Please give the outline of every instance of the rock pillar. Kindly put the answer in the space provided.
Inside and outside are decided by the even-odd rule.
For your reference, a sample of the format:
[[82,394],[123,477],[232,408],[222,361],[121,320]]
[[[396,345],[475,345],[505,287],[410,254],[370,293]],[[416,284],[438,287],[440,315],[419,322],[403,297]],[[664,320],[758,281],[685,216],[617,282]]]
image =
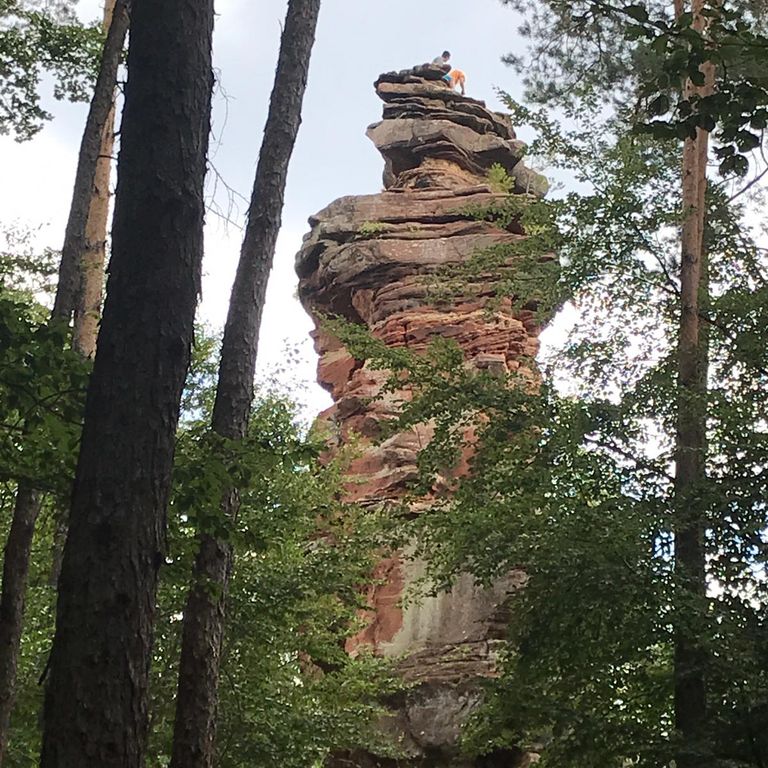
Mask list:
[[[495,297],[494,283],[501,275],[478,274],[467,277],[466,289],[446,302],[434,301],[434,284],[444,269],[464,263],[481,248],[520,241],[526,236],[518,222],[500,226],[475,215],[507,196],[489,185],[488,171],[498,163],[514,182],[514,194],[538,197],[546,192],[546,181],[522,163],[523,149],[507,116],[488,110],[482,101],[459,95],[441,83],[439,70],[423,68],[381,75],[374,87],[384,103],[383,119],[366,132],[385,159],[384,190],[379,194],[340,198],[310,219],[310,231],[296,259],[301,302],[312,316],[337,315],[364,326],[389,345],[422,350],[436,334],[453,340],[461,347],[468,364],[502,373],[529,370],[539,345],[534,306]],[[368,625],[354,643],[371,645],[376,653],[397,658],[402,675],[415,684],[394,708],[390,727],[404,755],[396,763],[367,755],[345,756],[339,766],[522,766],[530,759],[514,753],[470,759],[461,757],[457,746],[461,727],[479,701],[478,680],[494,675],[495,651],[503,634],[505,597],[521,582],[519,573],[490,589],[479,589],[467,575],[448,593],[403,606],[400,600],[408,586],[423,570],[423,564],[401,557],[380,563],[380,585],[371,589],[371,610]],[[362,451],[350,469],[349,498],[362,504],[377,505],[402,498],[417,475],[417,453],[430,437],[429,425],[379,441],[380,424],[394,416],[403,393],[377,397],[387,375],[356,359],[335,339],[318,329],[319,381],[332,394],[334,405],[322,415],[338,447],[354,438]]]

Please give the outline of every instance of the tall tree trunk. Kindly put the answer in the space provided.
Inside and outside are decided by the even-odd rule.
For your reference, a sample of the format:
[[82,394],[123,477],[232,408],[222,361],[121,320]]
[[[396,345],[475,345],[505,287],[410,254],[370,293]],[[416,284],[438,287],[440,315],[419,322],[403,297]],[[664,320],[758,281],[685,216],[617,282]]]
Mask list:
[[[68,321],[74,311],[75,290],[80,271],[80,255],[85,253],[85,230],[80,230],[78,223],[91,204],[92,191],[99,168],[99,152],[103,150],[102,140],[112,108],[117,72],[128,26],[128,0],[111,0],[110,22],[103,50],[98,78],[90,106],[80,150],[72,201],[60,268],[60,278],[49,322]],[[17,490],[11,528],[5,549],[0,608],[0,766],[7,746],[11,711],[15,700],[16,680],[31,548],[36,520],[40,510],[41,496],[27,480],[22,480]],[[110,161],[106,159],[106,173],[108,178]]]
[[11,714],[15,700],[15,688],[26,595],[31,549],[35,525],[40,509],[40,499],[38,493],[27,486],[17,489],[11,527],[4,551],[2,582],[2,597],[0,601],[0,766],[2,763],[7,745]]
[[[111,105],[101,133],[99,154],[95,166],[88,213],[83,242],[80,249],[79,286],[74,313],[73,347],[85,357],[92,358],[95,353],[99,319],[102,301],[109,203],[109,187],[114,146],[115,98],[115,87],[113,81]],[[104,11],[103,28],[108,34],[116,7],[116,0],[106,0]],[[125,8],[117,8],[118,13],[125,13]],[[122,50],[124,40],[119,44]]]
[[[248,214],[248,220],[226,322],[212,423],[215,432],[229,439],[242,439],[246,433],[252,398],[258,339],[267,285],[280,226],[288,167],[301,120],[301,110],[321,0],[289,0],[273,91]],[[202,533],[191,586],[185,611],[171,767],[176,768],[211,768],[214,760],[216,715],[222,643],[224,632],[225,604],[233,558],[231,544]],[[221,514],[234,521],[239,508],[239,497],[235,488],[222,499]]]
[[[95,167],[87,222],[83,241],[78,245],[80,252],[80,263],[78,273],[79,288],[75,296],[73,337],[72,341],[74,349],[85,358],[94,358],[103,293],[109,202],[109,186],[114,146],[115,100],[115,88],[113,84],[112,104],[102,132],[100,152]],[[64,544],[68,528],[67,514],[63,514],[57,522],[54,532],[51,569],[49,579],[51,586],[56,589],[61,568]],[[103,27],[105,31],[109,30],[116,8],[116,0],[107,0],[104,10]],[[116,10],[124,13],[124,8]]]
[[81,256],[85,252],[86,232],[96,171],[102,147],[104,131],[113,107],[115,82],[129,22],[130,0],[116,0],[113,17],[105,43],[103,57],[79,151],[72,202],[69,213],[62,250],[57,289],[53,311],[53,317],[68,320],[74,310],[80,279]]
[[[686,139],[683,152],[683,219],[681,249],[680,323],[678,341],[678,380],[674,494],[675,524],[676,615],[674,665],[674,703],[675,725],[681,741],[676,757],[677,768],[699,768],[707,761],[707,700],[705,674],[707,663],[707,652],[701,640],[701,620],[705,619],[706,581],[705,545],[704,540],[706,519],[703,499],[706,483],[707,338],[701,327],[702,308],[707,299],[708,285],[704,239],[708,146],[709,133],[698,129],[695,138]],[[688,81],[686,93],[704,95],[713,91],[714,69],[710,63],[702,67],[706,83],[698,88]],[[703,0],[693,0],[694,27],[700,31],[706,30]]]
[[[104,279],[104,265],[106,257],[107,227],[109,216],[109,181],[112,169],[112,154],[115,144],[115,88],[113,84],[112,91],[112,106],[108,113],[101,136],[101,147],[94,171],[93,182],[84,239],[78,246],[80,250],[80,265],[78,271],[78,288],[75,298],[74,314],[75,318],[72,340],[72,347],[84,357],[92,358],[96,353],[96,339],[98,335]],[[63,514],[57,522],[53,535],[53,552],[50,577],[51,586],[55,588],[58,583],[61,570],[61,559],[64,553],[64,542],[67,537],[67,515]],[[107,0],[104,6],[103,29],[109,31],[115,11],[116,0]],[[124,12],[124,8],[117,8],[118,12]]]
[[97,352],[88,390],[81,446],[72,499],[70,525],[59,583],[56,632],[52,650],[41,763],[44,768],[141,768],[146,746],[148,682],[158,570],[164,559],[167,500],[181,393],[189,361],[202,258],[204,206],[203,189],[208,141],[212,84],[211,42],[214,16],[213,0],[134,0],[113,225],[113,245],[107,294]]

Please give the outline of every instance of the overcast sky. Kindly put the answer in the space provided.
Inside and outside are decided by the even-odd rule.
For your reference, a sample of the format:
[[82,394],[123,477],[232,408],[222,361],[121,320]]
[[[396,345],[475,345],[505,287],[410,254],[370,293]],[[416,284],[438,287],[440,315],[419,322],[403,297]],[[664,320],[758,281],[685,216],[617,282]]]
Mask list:
[[[368,0],[323,0],[300,132],[289,175],[283,221],[262,329],[259,370],[271,371],[285,363],[285,347],[299,347],[299,358],[289,357],[281,379],[291,385],[304,383],[303,399],[308,413],[314,413],[330,401],[313,383],[316,359],[306,336],[312,326],[294,297],[293,257],[307,228],[307,217],[341,195],[379,192],[383,160],[363,134],[367,125],[381,118],[381,103],[371,87],[379,73],[429,61],[447,47],[453,54],[453,63],[466,72],[468,94],[500,108],[493,91],[498,86],[519,97],[521,88],[515,74],[501,62],[501,56],[519,45],[516,16],[498,0],[391,0],[385,3]],[[225,184],[247,198],[250,194],[276,63],[280,31],[288,0],[218,0],[214,52],[218,83],[215,95],[211,164]],[[0,222],[15,220],[34,226],[42,225],[41,242],[60,248],[71,194],[78,145],[85,118],[84,105],[49,104],[56,118],[32,141],[22,145],[0,136]],[[218,328],[223,324],[242,233],[211,211],[207,222],[204,290],[200,317]],[[79,0],[80,16],[90,20],[101,16],[101,0]],[[211,206],[227,214],[229,201],[220,183]],[[238,200],[230,217],[241,226],[245,204]],[[209,179],[209,197],[214,195],[213,179]]]

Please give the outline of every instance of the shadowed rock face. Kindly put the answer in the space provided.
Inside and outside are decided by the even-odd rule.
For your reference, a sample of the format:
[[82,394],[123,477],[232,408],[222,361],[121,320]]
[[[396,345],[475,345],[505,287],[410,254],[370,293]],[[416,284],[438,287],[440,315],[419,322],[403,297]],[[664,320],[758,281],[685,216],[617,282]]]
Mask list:
[[[515,256],[491,273],[467,276],[461,291],[448,301],[435,302],[435,286],[449,267],[461,265],[480,249],[522,241],[526,234],[516,221],[502,229],[471,214],[504,198],[487,184],[487,171],[497,162],[516,180],[516,194],[534,196],[546,193],[546,180],[522,164],[523,149],[507,116],[487,110],[483,102],[456,94],[440,82],[440,72],[429,67],[382,75],[374,85],[384,104],[384,119],[369,128],[367,133],[385,159],[384,190],[380,194],[340,198],[309,219],[311,228],[296,259],[300,299],[311,316],[334,314],[363,325],[390,346],[421,350],[437,335],[454,340],[462,349],[467,363],[502,375],[515,371],[537,381],[531,362],[538,349],[539,328],[534,318],[535,304],[497,298],[493,285],[515,273]],[[503,637],[507,597],[525,581],[522,573],[513,573],[490,589],[480,589],[468,575],[459,579],[452,592],[401,605],[403,593],[424,572],[424,564],[402,555],[383,560],[368,595],[371,607],[366,628],[348,646],[351,653],[364,644],[382,655],[396,657],[403,677],[415,685],[393,706],[392,717],[382,726],[396,737],[405,756],[397,763],[362,754],[338,756],[333,765],[517,768],[531,764],[532,756],[510,751],[473,759],[461,758],[457,747],[461,728],[480,700],[478,680],[495,675],[495,653]],[[432,429],[428,423],[378,442],[381,423],[393,417],[408,391],[379,395],[387,375],[352,357],[339,341],[320,329],[315,332],[319,381],[331,394],[335,404],[320,416],[330,429],[332,450],[354,439],[362,450],[349,469],[348,498],[370,507],[401,499],[417,474],[417,453],[431,439]],[[412,511],[428,513],[428,501]],[[468,454],[457,471],[466,471]]]

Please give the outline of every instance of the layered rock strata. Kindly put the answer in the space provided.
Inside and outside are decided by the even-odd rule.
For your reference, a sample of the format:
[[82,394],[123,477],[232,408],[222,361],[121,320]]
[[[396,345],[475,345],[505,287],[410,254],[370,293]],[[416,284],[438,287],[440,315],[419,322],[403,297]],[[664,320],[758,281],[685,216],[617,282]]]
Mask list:
[[[440,71],[422,68],[381,75],[374,87],[384,102],[383,120],[369,127],[367,134],[385,159],[384,190],[378,194],[340,198],[309,219],[311,228],[296,259],[301,302],[314,318],[333,314],[364,326],[390,346],[421,350],[436,336],[452,339],[462,348],[467,364],[504,374],[516,371],[534,376],[531,363],[539,347],[534,304],[497,298],[494,284],[516,269],[513,255],[496,272],[466,276],[461,290],[447,301],[435,301],[435,285],[483,248],[518,243],[527,236],[518,222],[501,227],[476,215],[507,197],[488,184],[488,170],[497,163],[515,180],[515,195],[536,196],[546,193],[546,180],[523,165],[523,148],[507,116],[489,110],[483,102],[456,94],[439,81]],[[396,764],[367,755],[346,756],[339,764],[366,766],[522,766],[530,758],[510,753],[469,760],[458,755],[459,731],[479,701],[478,680],[495,674],[495,651],[503,635],[505,602],[511,590],[519,587],[521,574],[514,574],[491,589],[480,589],[465,575],[450,592],[405,605],[400,600],[425,565],[401,555],[380,563],[377,586],[370,589],[371,610],[366,628],[351,646],[370,645],[379,654],[397,658],[400,671],[413,685],[395,707],[389,726],[404,755]],[[319,328],[314,335],[319,358],[318,378],[335,402],[321,417],[330,428],[334,448],[354,440],[361,451],[351,467],[347,496],[365,506],[401,500],[417,475],[417,454],[432,436],[429,423],[380,441],[381,423],[394,417],[407,392],[380,393],[387,376],[364,360],[354,359],[339,341]]]

